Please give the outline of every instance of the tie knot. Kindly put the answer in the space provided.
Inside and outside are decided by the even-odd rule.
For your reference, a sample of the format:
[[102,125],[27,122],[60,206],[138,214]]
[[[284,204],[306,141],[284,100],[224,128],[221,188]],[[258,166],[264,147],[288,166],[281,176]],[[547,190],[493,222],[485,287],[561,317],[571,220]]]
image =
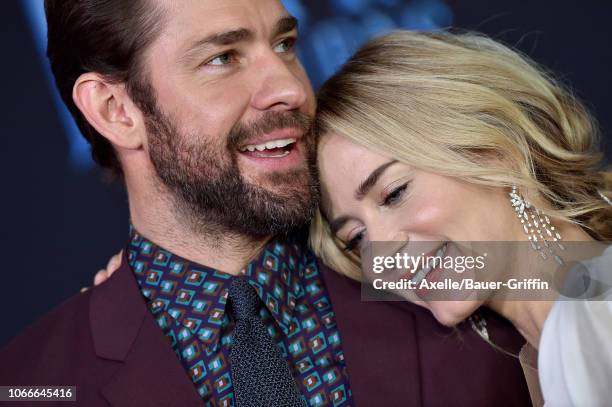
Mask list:
[[242,278],[234,278],[229,289],[229,298],[232,303],[235,318],[238,320],[253,317],[257,315],[258,308],[260,303],[258,295],[254,287],[250,285],[246,279]]

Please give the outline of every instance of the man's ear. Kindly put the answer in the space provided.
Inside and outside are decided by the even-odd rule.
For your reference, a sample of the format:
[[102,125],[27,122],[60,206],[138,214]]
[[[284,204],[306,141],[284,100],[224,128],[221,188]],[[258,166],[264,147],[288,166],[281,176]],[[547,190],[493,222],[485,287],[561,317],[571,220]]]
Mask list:
[[96,130],[118,148],[128,149],[132,150],[141,148],[144,144],[144,123],[142,113],[132,101],[123,83],[110,83],[97,73],[89,72],[80,76],[74,84],[72,97],[75,103],[86,119]]

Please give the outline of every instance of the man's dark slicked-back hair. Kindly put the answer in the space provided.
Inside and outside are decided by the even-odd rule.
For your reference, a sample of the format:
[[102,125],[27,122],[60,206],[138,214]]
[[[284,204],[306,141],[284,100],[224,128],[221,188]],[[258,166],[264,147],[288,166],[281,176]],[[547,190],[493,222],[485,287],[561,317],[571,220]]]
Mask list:
[[103,76],[110,82],[125,83],[128,93],[136,105],[146,114],[154,105],[153,96],[141,58],[144,51],[158,36],[163,25],[161,7],[152,4],[153,0],[45,0],[45,9],[48,27],[48,42],[47,53],[56,82],[63,100],[75,119],[82,133],[91,145],[93,159],[102,166],[110,169],[118,174],[122,173],[119,161],[111,143],[90,125],[75,104],[72,98],[73,86],[80,75],[87,72],[95,72]]

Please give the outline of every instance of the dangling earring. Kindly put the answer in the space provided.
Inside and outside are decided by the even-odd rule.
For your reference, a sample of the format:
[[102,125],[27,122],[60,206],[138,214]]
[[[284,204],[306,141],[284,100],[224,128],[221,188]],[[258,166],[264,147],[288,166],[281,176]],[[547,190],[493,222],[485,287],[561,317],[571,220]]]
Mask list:
[[540,254],[543,259],[547,259],[547,251],[559,264],[564,265],[563,260],[557,255],[553,246],[555,244],[561,250],[565,249],[561,242],[561,237],[559,233],[553,225],[551,225],[549,217],[517,193],[517,188],[514,184],[510,194],[511,203],[515,210],[517,217],[520,221],[533,249]]

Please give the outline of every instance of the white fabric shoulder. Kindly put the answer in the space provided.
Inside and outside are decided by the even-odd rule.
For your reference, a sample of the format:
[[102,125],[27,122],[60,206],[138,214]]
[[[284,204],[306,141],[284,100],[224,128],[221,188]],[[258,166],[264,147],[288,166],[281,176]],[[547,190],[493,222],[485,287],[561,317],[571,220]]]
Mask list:
[[[552,407],[563,406],[608,406],[612,401],[612,288],[604,301],[569,301],[559,300],[555,302],[544,324],[539,346],[538,365],[540,383],[546,406]],[[608,287],[612,287],[612,246],[600,257],[584,262],[589,270],[589,274]]]

